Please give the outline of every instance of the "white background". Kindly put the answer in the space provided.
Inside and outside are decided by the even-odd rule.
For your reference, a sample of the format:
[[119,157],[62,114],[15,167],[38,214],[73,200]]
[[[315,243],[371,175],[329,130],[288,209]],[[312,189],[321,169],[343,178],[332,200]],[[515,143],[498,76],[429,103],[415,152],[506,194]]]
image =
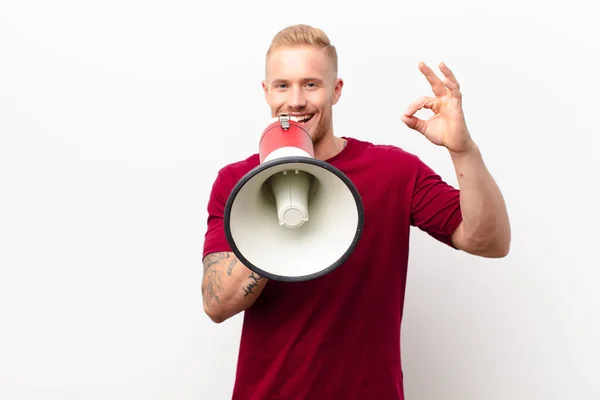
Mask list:
[[468,125],[507,201],[513,228],[512,253],[503,260],[487,260],[454,252],[414,229],[402,340],[406,398],[415,400],[548,399],[599,399],[600,331],[598,176],[600,44],[593,2],[575,1],[557,3],[506,1],[487,6],[461,1],[328,3],[267,1],[227,3],[188,1],[4,1],[0,9],[0,399],[226,399],[231,397],[242,315],[216,326],[202,313],[201,258],[208,194],[218,168],[257,151],[257,140],[270,116],[261,91],[264,54],[273,35],[288,24],[307,23],[323,28],[338,48],[345,90],[334,111],[335,133],[398,146],[419,155],[451,184],[457,184],[448,154],[404,126],[399,117],[411,100],[432,93],[416,66],[421,59],[433,67],[445,60],[461,82]]

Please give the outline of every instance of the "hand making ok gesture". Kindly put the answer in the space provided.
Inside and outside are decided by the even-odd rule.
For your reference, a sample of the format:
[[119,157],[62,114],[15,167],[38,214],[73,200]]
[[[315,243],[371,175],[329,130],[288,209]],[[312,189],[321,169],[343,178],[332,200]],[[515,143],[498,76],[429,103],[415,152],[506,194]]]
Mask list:
[[[473,142],[467,128],[462,107],[462,97],[459,84],[451,70],[443,62],[438,65],[445,77],[443,82],[425,63],[419,62],[419,68],[430,84],[435,97],[424,96],[411,104],[402,116],[402,120],[408,127],[421,133],[434,144],[446,147],[450,151],[454,153],[460,153],[471,149]],[[431,109],[435,114],[427,120],[423,120],[413,115],[422,108]]]

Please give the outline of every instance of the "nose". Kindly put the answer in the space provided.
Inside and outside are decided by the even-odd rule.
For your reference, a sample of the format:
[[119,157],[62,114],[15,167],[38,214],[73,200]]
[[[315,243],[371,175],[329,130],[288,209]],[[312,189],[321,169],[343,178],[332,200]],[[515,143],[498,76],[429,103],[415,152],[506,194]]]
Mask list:
[[306,105],[306,98],[302,89],[302,88],[295,86],[289,91],[287,102],[288,104],[288,108],[293,109],[303,109]]

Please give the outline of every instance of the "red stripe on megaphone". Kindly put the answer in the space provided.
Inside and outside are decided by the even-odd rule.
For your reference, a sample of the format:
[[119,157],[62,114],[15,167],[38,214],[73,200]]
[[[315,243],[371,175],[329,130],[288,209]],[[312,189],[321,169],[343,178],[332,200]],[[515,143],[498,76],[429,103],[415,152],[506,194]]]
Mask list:
[[296,147],[307,153],[314,158],[314,150],[312,140],[306,130],[296,121],[290,120],[288,123],[290,127],[284,128],[280,121],[275,121],[268,126],[263,133],[259,145],[259,149],[260,163],[262,164],[271,152],[283,147]]

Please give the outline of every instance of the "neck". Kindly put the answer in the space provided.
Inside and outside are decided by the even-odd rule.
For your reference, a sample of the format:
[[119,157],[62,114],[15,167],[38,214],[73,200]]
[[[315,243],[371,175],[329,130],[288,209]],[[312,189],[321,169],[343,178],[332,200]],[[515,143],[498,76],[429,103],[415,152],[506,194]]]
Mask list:
[[332,135],[328,135],[322,139],[322,140],[315,144],[314,148],[315,158],[319,160],[326,160],[331,158],[340,153],[343,149],[347,140]]

